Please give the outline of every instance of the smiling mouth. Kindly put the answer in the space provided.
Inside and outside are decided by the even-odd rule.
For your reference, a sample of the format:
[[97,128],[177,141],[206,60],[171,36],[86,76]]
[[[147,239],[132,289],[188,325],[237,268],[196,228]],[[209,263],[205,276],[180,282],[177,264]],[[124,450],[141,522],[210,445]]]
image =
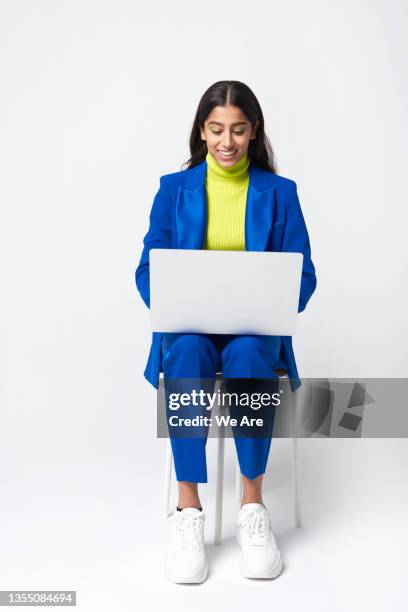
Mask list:
[[232,157],[236,154],[237,150],[237,149],[232,150],[234,151],[228,151],[218,150],[218,151],[222,157],[229,158],[227,157]]

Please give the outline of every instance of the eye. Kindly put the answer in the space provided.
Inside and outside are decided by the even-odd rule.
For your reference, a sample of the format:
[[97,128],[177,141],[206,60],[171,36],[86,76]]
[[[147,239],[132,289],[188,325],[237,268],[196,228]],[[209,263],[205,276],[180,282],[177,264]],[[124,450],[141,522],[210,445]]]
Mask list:
[[[242,135],[243,134],[245,130],[241,130],[243,129],[239,130],[234,130],[233,133],[238,135]],[[213,134],[217,135],[221,134],[221,131],[219,131],[211,130]]]

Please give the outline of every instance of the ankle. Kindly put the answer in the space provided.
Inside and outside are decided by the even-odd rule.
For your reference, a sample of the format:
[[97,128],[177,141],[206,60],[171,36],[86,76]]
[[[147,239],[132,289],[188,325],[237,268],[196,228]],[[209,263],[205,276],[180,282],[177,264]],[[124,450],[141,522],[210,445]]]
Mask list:
[[181,510],[185,508],[195,508],[197,509],[202,510],[202,505],[201,507],[200,501],[189,501],[183,502],[179,501],[177,505],[177,508]]
[[265,505],[262,498],[256,497],[255,496],[253,497],[243,498],[241,502],[241,507],[246,504],[253,503],[258,503],[264,505]]
[[197,506],[189,506],[181,507],[177,506],[176,509],[177,511],[181,511],[186,508],[188,508],[186,507],[190,508],[192,507],[197,509],[201,511],[204,509],[200,506],[199,507]]

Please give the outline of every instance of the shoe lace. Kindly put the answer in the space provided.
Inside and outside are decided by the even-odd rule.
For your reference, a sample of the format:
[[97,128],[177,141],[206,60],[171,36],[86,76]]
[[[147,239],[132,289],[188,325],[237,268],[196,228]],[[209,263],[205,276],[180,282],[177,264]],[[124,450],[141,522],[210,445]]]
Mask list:
[[182,550],[191,550],[195,551],[199,550],[201,545],[200,536],[200,529],[202,524],[203,516],[181,515],[177,523],[177,527],[180,535],[180,543]]
[[267,534],[267,520],[266,513],[262,511],[255,511],[253,512],[248,512],[241,518],[240,523],[243,528],[245,528],[246,532],[249,536],[252,543],[255,544],[264,544]]

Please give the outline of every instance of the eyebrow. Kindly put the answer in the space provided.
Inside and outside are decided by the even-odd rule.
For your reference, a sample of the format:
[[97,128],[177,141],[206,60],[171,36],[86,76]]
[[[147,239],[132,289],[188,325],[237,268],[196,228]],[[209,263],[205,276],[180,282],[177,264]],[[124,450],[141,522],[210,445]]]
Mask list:
[[[207,123],[209,124],[207,125],[214,124],[215,124],[223,126],[224,124],[220,122],[215,121],[211,121]],[[245,121],[239,121],[241,122],[237,122],[230,125],[234,126],[236,125],[245,124],[245,125],[249,122]]]

